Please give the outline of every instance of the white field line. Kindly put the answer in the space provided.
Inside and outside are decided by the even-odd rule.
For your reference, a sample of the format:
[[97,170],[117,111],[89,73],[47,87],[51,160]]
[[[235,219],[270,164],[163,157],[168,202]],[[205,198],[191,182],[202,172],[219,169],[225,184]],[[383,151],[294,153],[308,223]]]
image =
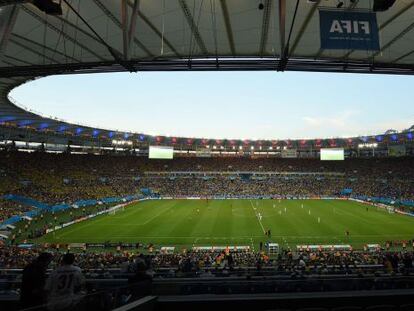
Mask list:
[[255,210],[254,206],[251,200],[248,201],[250,202],[253,212],[254,212],[259,223],[262,229],[264,235],[266,233],[261,221],[258,216],[258,215]]

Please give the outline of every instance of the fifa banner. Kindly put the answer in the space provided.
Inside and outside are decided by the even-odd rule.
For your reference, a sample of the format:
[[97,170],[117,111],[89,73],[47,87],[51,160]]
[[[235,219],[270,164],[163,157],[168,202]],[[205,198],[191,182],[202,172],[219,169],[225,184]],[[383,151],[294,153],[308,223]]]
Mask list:
[[284,158],[297,158],[297,150],[295,149],[285,149],[287,150],[282,150],[281,153],[281,157]]
[[388,146],[388,155],[392,157],[398,157],[405,156],[406,154],[406,149],[405,145],[394,145],[392,146]]
[[353,50],[376,51],[380,51],[378,24],[377,25],[376,13],[370,12],[353,11],[333,10],[319,10],[320,24],[320,31],[321,49],[338,49]]

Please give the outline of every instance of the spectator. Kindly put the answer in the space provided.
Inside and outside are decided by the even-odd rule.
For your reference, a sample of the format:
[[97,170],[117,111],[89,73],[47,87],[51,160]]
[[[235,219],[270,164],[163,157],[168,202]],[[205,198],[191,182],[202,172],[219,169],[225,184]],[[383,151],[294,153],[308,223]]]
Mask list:
[[152,284],[152,275],[149,273],[147,265],[143,257],[139,257],[135,260],[133,269],[134,271],[134,275],[128,279],[128,284],[130,285],[130,289],[133,299],[138,299],[144,296],[151,294],[152,288],[151,290]]
[[41,253],[35,260],[24,268],[23,272],[21,288],[21,301],[23,308],[27,308],[32,307],[43,305],[46,301],[46,297],[44,289],[45,284],[46,280],[46,272],[47,268],[51,261],[53,257],[50,253]]
[[84,284],[84,278],[80,268],[74,265],[75,257],[72,253],[68,253],[63,256],[61,266],[52,272],[47,281],[45,288],[48,293],[48,309],[53,311],[62,310],[67,310],[72,309],[81,303],[82,295],[81,291]]

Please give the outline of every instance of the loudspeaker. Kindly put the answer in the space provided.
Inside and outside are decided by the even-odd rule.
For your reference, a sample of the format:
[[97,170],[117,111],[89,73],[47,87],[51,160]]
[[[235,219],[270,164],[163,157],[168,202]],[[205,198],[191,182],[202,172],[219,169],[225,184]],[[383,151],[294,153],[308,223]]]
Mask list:
[[33,0],[33,2],[32,3],[40,10],[49,15],[62,15],[62,9],[60,1],[58,2],[56,2],[52,0]]
[[396,1],[397,0],[374,0],[373,11],[378,12],[382,12],[387,10],[391,7],[393,6]]

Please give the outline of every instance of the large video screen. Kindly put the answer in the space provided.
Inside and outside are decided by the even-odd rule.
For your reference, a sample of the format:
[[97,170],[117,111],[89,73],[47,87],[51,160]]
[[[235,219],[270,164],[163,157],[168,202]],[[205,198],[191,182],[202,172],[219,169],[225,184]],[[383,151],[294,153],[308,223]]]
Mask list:
[[149,146],[149,159],[173,159],[173,154],[174,152],[173,147],[152,146],[151,146]]
[[323,161],[343,161],[345,158],[344,153],[344,149],[336,148],[331,148],[327,149],[321,149],[320,152],[320,159]]

